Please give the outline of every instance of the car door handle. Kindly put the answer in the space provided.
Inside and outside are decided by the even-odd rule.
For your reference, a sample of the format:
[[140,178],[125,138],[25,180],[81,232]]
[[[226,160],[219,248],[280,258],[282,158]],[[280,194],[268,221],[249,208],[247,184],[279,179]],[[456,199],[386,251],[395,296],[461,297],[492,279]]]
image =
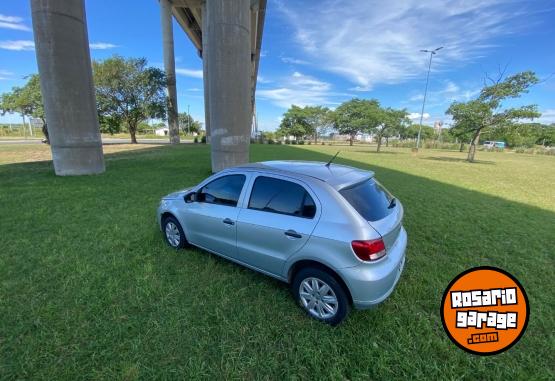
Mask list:
[[302,238],[302,235],[293,230],[290,229],[290,230],[285,231],[284,234],[289,237],[296,238]]
[[224,224],[233,225],[235,224],[235,222],[229,218],[227,218],[223,220],[223,222]]

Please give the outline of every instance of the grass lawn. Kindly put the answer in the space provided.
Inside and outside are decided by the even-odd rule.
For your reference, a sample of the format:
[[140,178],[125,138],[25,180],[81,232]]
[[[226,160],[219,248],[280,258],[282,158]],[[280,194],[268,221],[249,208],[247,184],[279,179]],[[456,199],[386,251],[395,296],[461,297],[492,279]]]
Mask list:
[[[210,174],[208,147],[201,145],[163,146],[106,154],[107,173],[98,176],[61,178],[54,176],[51,162],[15,163],[13,150],[27,150],[25,156],[34,155],[42,146],[0,147],[0,234],[0,379],[44,379],[48,380],[238,378],[284,379],[551,379],[555,377],[554,259],[555,249],[555,157],[479,152],[477,164],[464,163],[464,153],[424,150],[416,156],[402,149],[376,154],[369,147],[289,146],[253,145],[251,160],[286,159],[326,160],[338,149],[343,150],[336,162],[375,170],[379,179],[404,203],[406,213],[405,226],[409,235],[406,269],[394,294],[375,311],[354,311],[340,327],[331,328],[307,318],[292,300],[286,285],[199,250],[174,251],[165,244],[155,222],[155,209],[162,195],[196,183]],[[520,342],[507,352],[490,358],[470,355],[456,347],[444,333],[438,312],[443,291],[456,274],[476,265],[493,265],[509,271],[521,281],[529,296],[531,315],[528,329]]]

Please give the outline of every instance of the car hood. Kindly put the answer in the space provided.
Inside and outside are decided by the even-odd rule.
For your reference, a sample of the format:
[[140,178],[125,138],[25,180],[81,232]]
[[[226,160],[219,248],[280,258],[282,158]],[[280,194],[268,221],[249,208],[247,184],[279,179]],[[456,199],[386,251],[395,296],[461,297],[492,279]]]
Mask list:
[[192,187],[171,193],[163,197],[162,199],[168,200],[171,199],[176,199],[181,198],[186,194],[192,189]]

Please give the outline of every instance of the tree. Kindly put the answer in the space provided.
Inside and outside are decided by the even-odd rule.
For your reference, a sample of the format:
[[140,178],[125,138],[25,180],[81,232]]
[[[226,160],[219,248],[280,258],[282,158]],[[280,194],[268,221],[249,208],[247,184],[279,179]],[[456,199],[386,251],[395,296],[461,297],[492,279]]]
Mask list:
[[469,128],[465,125],[464,121],[453,122],[453,126],[449,129],[448,133],[456,139],[460,144],[459,148],[459,152],[463,152],[464,148],[464,144],[470,142],[472,136]]
[[354,139],[358,133],[365,131],[370,131],[377,127],[380,123],[380,106],[378,101],[374,99],[370,100],[365,100],[354,98],[341,104],[333,113],[333,122],[334,128],[338,130],[339,133],[349,135],[350,144],[352,147]]
[[42,99],[40,84],[40,79],[38,74],[34,74],[29,76],[26,84],[22,87],[13,87],[11,92],[0,95],[0,112],[3,116],[6,113],[18,113],[22,115],[39,119],[42,121],[42,131],[45,137],[46,143],[49,143],[49,138]]
[[318,141],[318,136],[327,133],[332,126],[333,122],[329,108],[321,106],[306,106],[303,110],[306,121],[309,127],[308,130],[313,134],[315,143],[319,142]]
[[130,58],[126,59],[119,56],[114,56],[103,61],[93,61],[93,71],[96,90],[96,96],[98,112],[101,120],[108,120],[110,124],[120,122],[125,124],[130,134],[132,143],[137,143],[136,134],[139,123],[150,118],[165,119],[166,113],[166,97],[165,92],[166,80],[164,72],[158,68],[148,67],[146,59],[142,58]]
[[374,129],[377,139],[377,152],[380,152],[382,141],[384,137],[387,138],[391,136],[399,131],[405,126],[409,125],[410,121],[408,118],[408,113],[404,110],[398,110],[387,107],[387,108],[379,110],[379,116],[380,122]]
[[294,136],[296,140],[305,136],[306,135],[311,135],[314,133],[313,128],[310,124],[308,120],[308,113],[304,108],[294,105],[292,105],[284,114],[278,131],[285,136]]
[[474,161],[476,148],[479,143],[480,135],[484,129],[488,129],[492,130],[513,125],[524,119],[530,119],[541,116],[535,105],[528,105],[519,107],[503,109],[503,101],[508,99],[520,97],[523,93],[527,93],[530,87],[539,82],[534,72],[526,71],[510,76],[503,80],[501,72],[498,79],[494,80],[488,77],[490,84],[483,87],[477,99],[466,102],[453,102],[446,113],[452,116],[455,124],[460,124],[461,127],[472,134],[472,138],[467,159],[470,163]]
[[555,123],[550,124],[552,125],[544,125],[536,143],[539,144],[543,145],[545,147],[549,146],[553,146],[555,143]]
[[288,136],[293,135],[297,140],[306,136],[313,136],[316,143],[318,138],[318,137],[332,127],[331,112],[327,107],[319,106],[310,106],[300,107],[293,104],[284,114],[278,131],[280,135]]
[[178,120],[181,131],[186,132],[192,132],[199,133],[201,129],[201,124],[200,122],[193,119],[191,115],[186,113],[187,112],[183,112],[178,114]]

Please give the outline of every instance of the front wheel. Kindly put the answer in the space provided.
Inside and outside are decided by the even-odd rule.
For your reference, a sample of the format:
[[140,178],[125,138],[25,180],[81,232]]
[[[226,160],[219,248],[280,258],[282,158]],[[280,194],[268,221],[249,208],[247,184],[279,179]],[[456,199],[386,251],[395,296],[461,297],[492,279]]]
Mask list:
[[188,244],[183,230],[180,224],[175,217],[171,216],[165,218],[162,224],[162,229],[166,242],[172,247],[178,249],[186,247]]
[[316,268],[306,268],[299,271],[296,275],[292,284],[292,290],[296,300],[309,316],[315,319],[334,326],[343,321],[349,313],[350,307],[349,301],[346,293],[342,286],[333,276],[326,272]]

